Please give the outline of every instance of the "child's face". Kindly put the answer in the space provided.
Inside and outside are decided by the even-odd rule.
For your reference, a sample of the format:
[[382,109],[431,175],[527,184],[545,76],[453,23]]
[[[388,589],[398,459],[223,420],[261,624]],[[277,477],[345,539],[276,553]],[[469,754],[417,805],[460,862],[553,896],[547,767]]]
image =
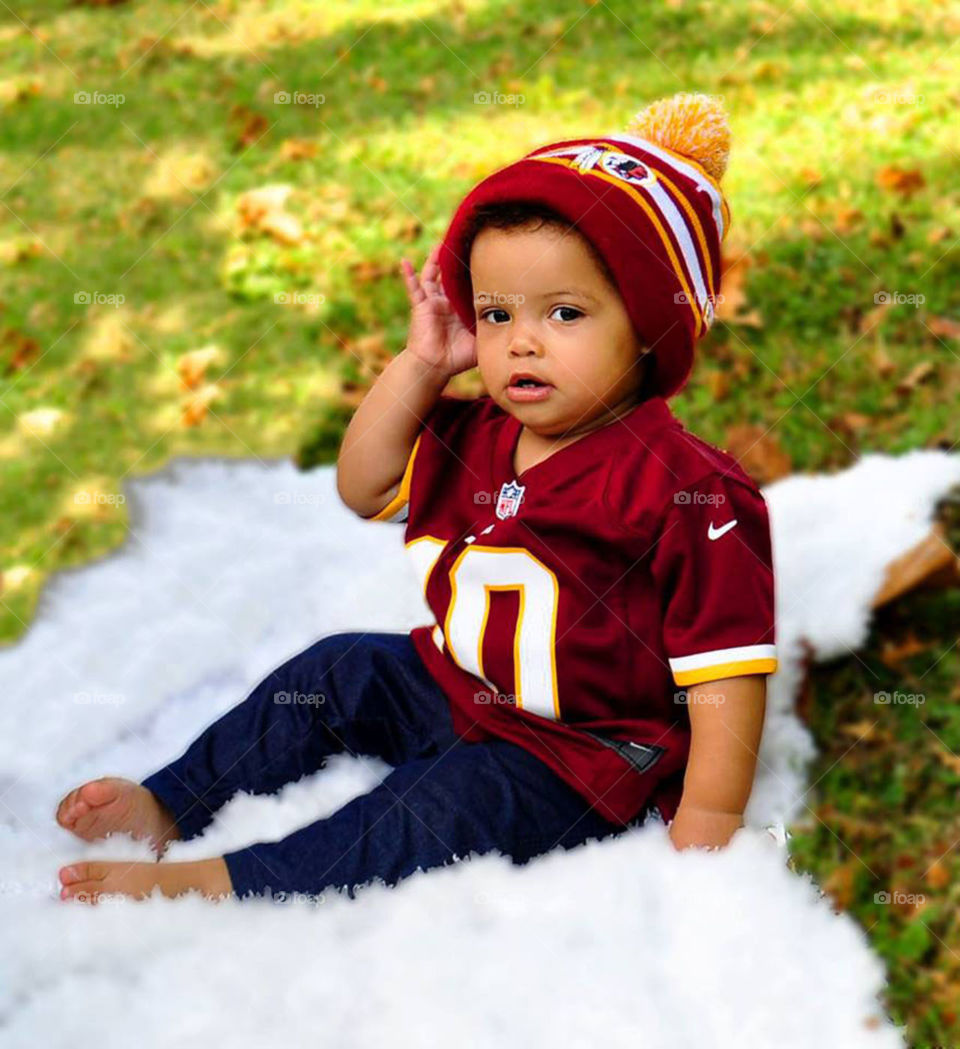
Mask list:
[[[586,432],[609,421],[638,401],[644,366],[639,359],[643,349],[617,290],[610,286],[581,235],[547,227],[506,231],[489,227],[480,232],[473,243],[470,260],[477,324],[477,361],[486,389],[497,404],[539,435],[553,435]],[[512,374],[525,370],[548,385],[535,394],[510,385]]]

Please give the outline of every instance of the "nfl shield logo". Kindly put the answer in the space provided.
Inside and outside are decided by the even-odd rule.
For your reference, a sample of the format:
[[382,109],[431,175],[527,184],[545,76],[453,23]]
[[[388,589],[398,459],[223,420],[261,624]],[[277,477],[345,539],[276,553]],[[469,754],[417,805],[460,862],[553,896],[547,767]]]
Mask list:
[[519,508],[526,486],[520,486],[513,482],[504,482],[499,493],[495,511],[498,518],[502,520],[515,515]]

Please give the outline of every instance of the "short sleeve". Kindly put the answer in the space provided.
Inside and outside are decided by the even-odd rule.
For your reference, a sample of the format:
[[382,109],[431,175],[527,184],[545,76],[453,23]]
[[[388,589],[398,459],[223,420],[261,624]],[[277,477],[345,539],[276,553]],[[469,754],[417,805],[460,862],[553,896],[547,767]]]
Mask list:
[[364,520],[393,523],[406,523],[409,517],[410,503],[413,475],[418,454],[421,450],[424,434],[427,429],[442,442],[445,432],[452,422],[466,410],[474,401],[442,394],[422,421],[423,425],[412,449],[396,495],[381,511]]
[[650,568],[660,597],[664,646],[675,684],[685,686],[722,678],[775,672],[778,664],[775,642],[775,599],[771,536],[766,503],[760,491],[745,481],[716,472],[675,493],[662,517]]
[[407,521],[409,513],[409,504],[412,478],[414,466],[423,435],[422,431],[417,437],[409,457],[396,495],[383,509],[365,520],[393,523],[403,523]]

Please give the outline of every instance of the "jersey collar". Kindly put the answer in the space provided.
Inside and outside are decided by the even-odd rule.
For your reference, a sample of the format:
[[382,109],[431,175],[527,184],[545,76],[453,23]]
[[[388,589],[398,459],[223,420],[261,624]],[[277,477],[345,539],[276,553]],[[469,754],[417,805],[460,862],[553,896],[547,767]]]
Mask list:
[[540,484],[556,473],[566,474],[580,466],[605,463],[605,451],[624,446],[624,442],[637,441],[643,445],[647,436],[668,425],[680,425],[663,396],[655,396],[640,402],[623,415],[600,428],[586,434],[571,444],[565,446],[517,475],[513,466],[513,458],[523,426],[519,419],[501,409],[503,417],[495,438],[492,455],[491,472],[495,490],[502,482],[514,480],[523,485],[534,479]]

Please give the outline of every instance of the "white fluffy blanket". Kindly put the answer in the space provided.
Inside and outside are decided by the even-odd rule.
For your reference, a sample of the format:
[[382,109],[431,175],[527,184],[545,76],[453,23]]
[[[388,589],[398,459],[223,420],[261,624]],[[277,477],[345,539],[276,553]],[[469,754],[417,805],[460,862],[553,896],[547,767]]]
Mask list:
[[[344,630],[405,630],[430,620],[402,548],[401,526],[362,523],[338,503],[332,467],[300,474],[291,464],[184,458],[127,486],[133,534],[116,555],[53,579],[26,638],[0,655],[0,1042],[5,1047],[208,1047],[329,1047],[437,1046],[683,1049],[687,1047],[895,1049],[904,1042],[877,1004],[884,969],[853,919],[835,912],[812,881],[786,869],[784,847],[768,831],[802,813],[811,739],[792,712],[804,637],[822,659],[857,648],[868,632],[870,603],[888,563],[926,535],[936,499],[960,480],[960,456],[919,451],[899,458],[873,455],[836,476],[794,476],[767,487],[778,575],[780,672],[771,680],[768,722],[747,826],[723,852],[675,852],[660,824],[519,866],[494,853],[411,877],[392,890],[375,883],[351,899],[333,894],[318,907],[305,902],[108,899],[96,907],[58,900],[57,868],[84,857],[150,859],[146,845],[117,837],[87,846],[56,826],[53,815],[59,796],[87,778],[110,774],[141,778],[174,757],[206,724],[239,700],[274,666],[324,634]],[[368,789],[389,770],[381,761],[334,758],[327,769],[270,797],[236,796],[201,839],[171,847],[168,860],[197,858],[284,835]]]

